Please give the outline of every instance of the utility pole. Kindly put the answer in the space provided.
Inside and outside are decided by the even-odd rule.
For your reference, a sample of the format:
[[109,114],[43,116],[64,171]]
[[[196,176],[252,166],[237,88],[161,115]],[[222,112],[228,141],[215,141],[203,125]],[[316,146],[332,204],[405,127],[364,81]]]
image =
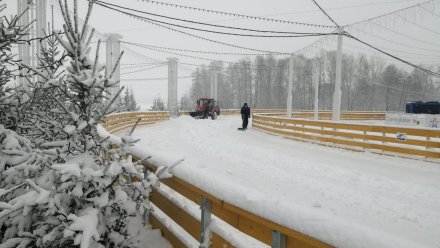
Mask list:
[[218,70],[217,63],[214,63],[214,64],[211,71],[210,89],[210,98],[212,98],[218,101]]
[[[45,36],[44,30],[47,30],[47,0],[17,0],[17,15],[21,16],[17,23],[21,26],[26,26],[33,22],[30,26],[29,32],[22,38],[25,40],[33,40],[29,43],[22,43],[18,44],[18,56],[21,63],[34,67],[37,67],[39,62],[37,57],[41,55],[40,46],[46,47],[46,43],[43,39],[40,43],[37,38],[41,38]],[[19,80],[19,84],[26,88],[28,82],[26,78],[20,76]],[[23,69],[19,71],[21,75],[27,75],[27,69]],[[38,77],[32,77],[31,81],[35,82]]]
[[312,1],[329,20],[337,27],[338,35],[338,39],[336,59],[336,73],[335,86],[333,100],[333,105],[332,120],[334,121],[338,121],[340,120],[341,110],[341,98],[342,94],[341,89],[341,81],[342,59],[342,40],[344,33],[343,27],[342,27],[333,19],[331,17],[317,2],[316,0],[312,0]]
[[[319,118],[319,79],[315,78],[314,87],[314,120],[318,120]],[[320,71],[319,73],[321,73]]]
[[177,63],[178,59],[176,58],[167,58],[168,62],[168,110],[171,116],[176,117],[178,112],[177,107]]
[[293,117],[292,116],[292,106],[293,100],[292,93],[293,89],[294,71],[294,56],[293,53],[290,57],[289,62],[288,81],[288,85],[287,108],[287,113],[286,117],[289,118]]
[[340,121],[341,111],[341,100],[342,94],[341,90],[342,66],[342,45],[343,33],[343,29],[342,27],[338,27],[338,40],[336,58],[336,74],[335,85],[333,101],[333,107],[332,120],[335,121]]
[[[106,73],[108,77],[109,77],[115,68],[117,62],[121,53],[120,45],[120,41],[123,37],[119,34],[115,33],[107,33],[103,35],[106,39]],[[119,92],[120,88],[120,66],[118,66],[113,74],[112,78],[114,82],[119,82],[114,86],[110,89],[110,100]],[[114,106],[118,106],[120,103],[120,97],[117,97],[113,105]]]

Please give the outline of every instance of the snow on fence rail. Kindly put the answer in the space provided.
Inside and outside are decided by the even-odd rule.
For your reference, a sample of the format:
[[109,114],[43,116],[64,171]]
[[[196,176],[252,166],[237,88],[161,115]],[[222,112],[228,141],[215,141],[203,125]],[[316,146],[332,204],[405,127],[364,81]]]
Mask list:
[[[316,121],[304,119],[286,118],[280,117],[280,113],[274,114],[253,114],[252,123],[253,128],[261,130],[273,134],[280,135],[299,140],[324,144],[335,145],[353,149],[358,148],[367,149],[372,152],[397,155],[415,158],[427,158],[436,159],[440,158],[440,130],[392,126],[340,123],[328,121]],[[343,114],[343,119],[355,119],[364,116],[369,116],[364,113],[351,113],[344,116]],[[374,119],[382,114],[373,114]]]
[[[333,247],[314,238],[283,226],[228,203],[198,188],[175,176],[170,178],[160,181],[172,190],[172,194],[165,194],[158,190],[152,191],[151,202],[162,212],[175,222],[188,234],[196,240],[201,240],[204,235],[211,230],[211,236],[210,245],[202,247],[211,247],[215,248],[226,247],[239,247],[239,242],[233,238],[224,231],[220,231],[216,224],[211,222],[211,216],[219,219],[236,229],[236,231],[253,238],[272,247],[277,248],[297,247],[301,248],[326,247]],[[169,118],[168,112],[135,112],[131,113],[116,114],[103,118],[102,125],[107,131],[113,133],[125,128],[130,128],[140,119],[139,123],[146,124],[154,123]],[[174,247],[179,248],[188,247],[188,240],[183,239],[181,234],[175,232],[171,225],[162,219],[153,214],[150,214],[150,222],[153,228],[160,228],[165,238],[171,242]],[[202,211],[200,220],[192,215],[187,207],[177,204],[173,199],[173,193],[184,197],[189,201],[196,203],[201,207]],[[154,172],[157,167],[142,160],[142,164]],[[136,156],[133,156],[134,161],[139,160]]]
[[101,120],[101,125],[109,132],[115,132],[131,127],[139,121],[138,125],[146,125],[156,123],[156,122],[169,119],[169,112],[163,111],[153,111],[151,112],[133,112],[119,113],[105,116]]

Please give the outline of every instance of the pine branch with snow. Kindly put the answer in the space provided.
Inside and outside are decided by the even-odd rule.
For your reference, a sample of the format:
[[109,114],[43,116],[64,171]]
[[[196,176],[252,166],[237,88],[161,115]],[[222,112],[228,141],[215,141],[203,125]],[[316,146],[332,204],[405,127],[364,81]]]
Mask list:
[[[69,14],[67,1],[59,2],[64,20],[64,37],[55,32],[55,36],[65,51],[67,64],[64,72],[58,72],[53,63],[46,62],[47,56],[43,55],[41,68],[27,68],[41,78],[30,96],[33,108],[24,108],[25,112],[34,111],[35,115],[24,115],[24,120],[29,126],[19,130],[26,130],[28,139],[0,125],[0,242],[2,247],[142,247],[142,244],[132,243],[134,234],[129,231],[130,222],[141,217],[151,209],[148,199],[152,186],[158,184],[158,177],[153,173],[144,174],[144,168],[141,164],[133,162],[127,150],[137,141],[132,136],[123,137],[117,148],[107,138],[98,136],[97,125],[102,117],[111,111],[111,106],[118,95],[110,97],[109,89],[119,83],[112,78],[114,72],[106,73],[103,66],[98,64],[100,41],[93,59],[89,53],[93,30],[88,30],[87,20],[81,29],[78,22],[77,0],[74,0],[74,17]],[[90,2],[86,20],[90,18],[93,2]]]

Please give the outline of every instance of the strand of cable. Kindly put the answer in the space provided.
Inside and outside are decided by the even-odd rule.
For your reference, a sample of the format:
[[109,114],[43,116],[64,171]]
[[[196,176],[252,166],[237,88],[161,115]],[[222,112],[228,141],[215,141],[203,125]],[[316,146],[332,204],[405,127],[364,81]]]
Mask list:
[[[377,35],[366,32],[362,30],[358,29],[354,27],[350,27],[350,29],[353,29],[357,31],[376,38],[394,44],[398,44],[403,46],[420,50],[431,52],[440,53],[440,50],[428,49],[418,47],[414,46],[404,43],[387,39]],[[392,50],[394,49],[390,49],[388,50]],[[406,53],[408,52],[403,52]],[[433,56],[432,54],[431,56]]]
[[[396,0],[398,1],[378,2],[363,4],[351,5],[333,8],[327,8],[327,11],[332,10],[348,9],[353,8],[368,6],[372,6],[390,4],[394,3],[403,2],[414,1],[412,0]],[[259,17],[265,17],[274,16],[285,15],[298,14],[307,13],[318,12],[321,10],[306,10],[304,11],[286,12],[280,13],[270,14],[258,16]],[[146,28],[135,28],[133,29],[123,29],[115,32],[131,31],[138,30],[142,30]],[[234,20],[236,19],[221,19],[223,20],[218,20],[208,21],[210,22],[227,21]]]
[[163,62],[157,63],[146,62],[136,63],[123,63],[119,64],[122,66],[120,67],[125,66],[130,66],[135,65],[133,66],[140,65],[156,65],[164,63],[168,63],[164,61]]
[[[201,57],[184,54],[174,52],[170,51],[163,50],[149,47],[142,47],[142,48],[155,51],[166,53],[178,56],[186,57],[195,59],[207,61],[215,63],[219,63],[218,62],[226,64],[230,64],[234,65],[238,63],[236,62],[220,60],[215,60]],[[252,65],[251,63],[251,66],[258,66],[256,65]],[[284,68],[283,66],[282,68]]]
[[121,66],[120,69],[123,70],[130,69],[139,68],[155,65],[163,65],[166,63],[163,63],[159,64],[141,64],[137,65],[125,66]]
[[410,9],[415,8],[421,5],[426,5],[433,2],[437,1],[439,0],[429,0],[422,3],[418,3],[404,8],[393,11],[377,16],[363,20],[359,21],[346,25],[342,26],[345,27],[347,27],[355,25],[362,23],[369,22],[373,20],[374,20],[397,13],[409,10]]
[[265,30],[261,30],[245,28],[236,27],[221,25],[212,24],[204,22],[201,22],[184,19],[167,16],[153,13],[134,9],[122,6],[101,1],[96,1],[96,2],[126,10],[134,11],[135,12],[154,16],[173,20],[195,24],[203,25],[208,26],[220,28],[231,29],[245,31],[255,32],[266,33],[287,34],[315,34],[317,33],[309,32],[291,32],[281,31]]
[[[396,52],[409,54],[412,55],[419,55],[423,57],[413,57],[411,58],[424,59],[422,58],[429,59],[440,59],[439,56],[428,55],[426,54],[413,53],[399,50],[387,48],[379,46],[376,46],[379,48]],[[375,52],[369,49],[356,46],[349,44],[344,44],[344,46],[346,46],[358,49],[369,52]],[[404,57],[409,57],[407,56],[406,56]]]
[[[364,56],[372,58],[378,58],[378,57],[384,61],[395,62],[395,59],[381,56],[383,54],[376,52],[377,53],[368,54],[360,53],[359,51],[355,51],[347,49],[344,49],[344,54],[347,53],[357,55]],[[429,61],[430,62],[424,61],[422,61],[410,60],[414,63],[423,64],[421,65],[427,66],[440,65],[440,59],[439,62]],[[410,67],[412,66],[408,65],[405,64],[401,66],[395,65],[399,67],[405,67],[405,68]]]
[[326,15],[329,20],[335,24],[335,26],[339,28],[340,27],[338,23],[333,19],[331,17],[316,1],[317,0],[312,0],[312,1],[321,11],[322,12]]
[[310,37],[314,36],[335,35],[332,33],[311,33],[307,34],[285,35],[258,35],[252,34],[234,33],[219,31],[204,29],[192,27],[161,21],[127,12],[109,6],[98,2],[96,2],[96,4],[101,6],[121,13],[127,15],[134,17],[140,18],[153,22],[172,26],[182,28],[198,31],[226,35],[237,36],[261,38],[293,38]]
[[[122,81],[153,81],[164,80],[168,80],[168,76],[167,78],[145,78],[129,79],[119,79]],[[193,78],[193,76],[180,76],[182,77],[177,77],[178,79]]]
[[291,24],[323,28],[334,28],[334,26],[325,25],[308,23],[284,20],[269,18],[254,16],[247,15],[235,13],[226,12],[222,11],[206,9],[188,6],[181,5],[162,2],[151,0],[140,0],[143,2],[152,3],[157,5],[161,5],[186,9],[200,11],[208,13],[211,13],[223,15],[243,18],[256,20],[273,22],[280,23]]
[[[373,24],[378,27],[393,33],[409,39],[414,40],[418,42],[419,42],[431,45],[438,47],[438,43],[434,43],[430,42],[420,39],[416,38],[400,32],[394,30],[385,26],[380,24],[373,21],[369,22],[372,24]],[[360,30],[354,27],[351,26],[347,28],[357,29],[358,31]],[[361,31],[367,34],[368,34],[367,32],[363,31]]]
[[440,15],[424,7],[420,5],[417,6],[420,8],[421,8],[429,13],[430,13],[435,16],[440,17]]
[[365,45],[375,50],[399,61],[403,63],[411,66],[419,70],[429,74],[440,78],[440,73],[437,73],[425,68],[414,64],[410,62],[393,55],[368,43],[361,40],[346,32],[344,32],[344,35]]
[[290,53],[279,53],[275,54],[269,53],[240,53],[220,52],[209,51],[191,50],[183,49],[158,46],[145,44],[126,41],[121,41],[121,43],[138,47],[143,47],[141,48],[148,47],[160,49],[176,51],[182,52],[197,53],[203,54],[224,55],[245,56],[263,56],[268,55],[281,56],[290,55]]
[[[235,62],[235,64],[230,64],[230,66],[229,67],[217,66],[201,64],[197,64],[184,62],[178,61],[177,63],[181,64],[186,65],[197,67],[208,67],[214,69],[236,70],[240,70],[244,69],[239,67],[243,65],[244,64],[240,64],[240,62]],[[246,64],[243,66],[249,66],[249,68],[257,68],[257,70],[268,70],[276,68],[281,69],[288,70],[288,66],[287,64],[284,66],[264,66],[252,64]],[[313,68],[311,67],[303,67],[297,66],[293,68]]]
[[417,23],[410,20],[405,17],[402,16],[398,13],[393,14],[397,16],[400,18],[408,23],[409,23],[420,28],[424,30],[435,34],[440,35],[440,32],[435,31],[435,30],[430,29],[422,25],[418,24]]
[[150,21],[140,18],[135,18],[137,17],[129,16],[131,17],[138,20],[146,22],[153,25],[157,26],[176,32],[180,33],[199,39],[214,43],[219,44],[226,46],[231,47],[238,49],[246,50],[264,53],[269,53],[276,54],[280,52],[277,52],[263,50],[250,48],[236,45],[223,42],[206,38],[201,36],[196,35],[183,31],[164,25],[163,25]]
[[133,71],[128,72],[124,73],[122,73],[119,75],[123,75],[135,73],[139,72],[146,71],[158,68],[163,66],[165,65],[157,65],[159,66],[155,66],[144,69]]

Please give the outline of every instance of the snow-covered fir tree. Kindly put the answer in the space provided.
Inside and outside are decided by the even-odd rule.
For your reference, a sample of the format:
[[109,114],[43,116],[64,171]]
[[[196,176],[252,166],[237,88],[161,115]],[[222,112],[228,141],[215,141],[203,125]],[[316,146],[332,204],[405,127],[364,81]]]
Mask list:
[[118,112],[133,112],[141,110],[137,103],[135,97],[133,90],[131,89],[126,88],[125,92],[123,97],[121,97],[120,104],[118,107]]
[[[0,123],[9,128],[15,129],[18,122],[17,105],[19,105],[20,101],[14,93],[13,89],[7,85],[7,84],[18,75],[13,71],[18,65],[19,61],[12,52],[12,45],[24,41],[21,41],[23,37],[27,33],[29,26],[19,26],[18,23],[21,16],[14,16],[10,18],[3,16],[0,20]],[[0,14],[6,8],[6,4],[1,4],[3,0],[0,0]]]
[[[80,26],[78,20],[77,0],[74,0],[74,15],[69,14],[68,6],[59,2],[64,20],[64,37],[54,31],[54,36],[65,51],[66,63],[61,67],[64,56],[54,50],[48,52],[40,61],[43,69],[27,67],[41,79],[31,90],[31,104],[24,108],[24,112],[34,111],[34,116],[28,113],[24,115],[24,125],[20,128],[29,139],[6,127],[0,121],[0,248],[11,247],[145,247],[137,242],[136,231],[129,228],[131,221],[141,219],[150,209],[148,198],[152,186],[158,183],[158,175],[144,171],[141,165],[133,162],[127,150],[135,141],[132,136],[122,137],[117,149],[106,137],[99,137],[97,128],[100,118],[110,112],[110,107],[118,95],[109,98],[109,88],[119,84],[112,77],[115,72],[105,73],[104,67],[98,63],[100,42],[92,60],[89,53],[93,30],[88,30],[87,24],[94,4],[90,1],[84,25]],[[53,104],[51,109],[47,104]]]
[[179,110],[182,111],[189,111],[193,110],[194,104],[191,100],[191,99],[188,94],[184,94],[186,95],[182,96],[179,105]]
[[157,97],[156,99],[155,97],[152,107],[148,110],[153,111],[163,111],[167,110],[167,109],[163,100],[159,97]]

